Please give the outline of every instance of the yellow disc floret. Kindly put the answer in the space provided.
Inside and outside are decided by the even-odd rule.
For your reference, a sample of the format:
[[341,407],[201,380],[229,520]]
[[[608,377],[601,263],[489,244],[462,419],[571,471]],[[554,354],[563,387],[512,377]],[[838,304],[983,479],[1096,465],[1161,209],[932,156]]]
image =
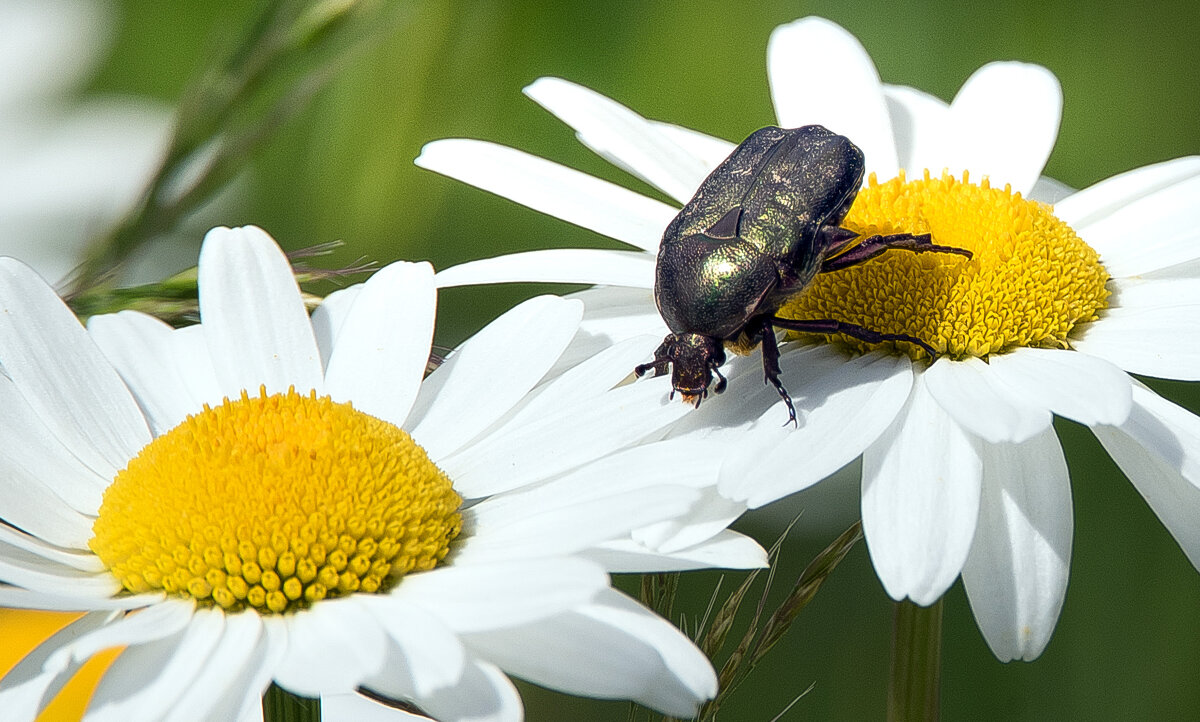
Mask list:
[[[979,186],[947,175],[932,179],[927,171],[921,180],[907,182],[903,174],[880,185],[872,175],[842,225],[865,236],[904,233],[931,233],[933,244],[963,248],[974,253],[970,260],[952,254],[891,251],[863,264],[820,276],[779,311],[781,316],[797,319],[830,319],[857,324],[878,332],[906,334],[924,340],[940,353],[955,358],[982,357],[1019,346],[1067,347],[1067,336],[1075,324],[1093,320],[1106,303],[1108,275],[1097,254],[1043,203],[1023,199],[1019,193],[992,188],[986,179]],[[855,339],[836,337],[861,349],[871,346]]]
[[447,478],[404,430],[325,397],[265,393],[251,399],[244,391],[240,399],[205,409],[147,445],[117,476],[104,495],[90,547],[130,592],[162,591],[233,611],[249,607],[275,613],[301,608],[326,597],[387,590],[406,573],[431,569],[443,559],[461,529],[460,498]]

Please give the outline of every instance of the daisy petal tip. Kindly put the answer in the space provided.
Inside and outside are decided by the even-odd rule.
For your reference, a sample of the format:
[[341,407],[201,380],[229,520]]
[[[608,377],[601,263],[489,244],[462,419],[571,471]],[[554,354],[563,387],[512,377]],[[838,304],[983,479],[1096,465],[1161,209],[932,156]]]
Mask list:
[[453,162],[459,162],[468,161],[472,147],[481,144],[491,145],[484,141],[462,138],[444,138],[431,141],[422,146],[421,152],[413,161],[416,166],[439,173],[443,172],[442,168]]
[[548,92],[554,92],[569,88],[577,88],[582,87],[572,82],[556,76],[541,76],[522,88],[522,93],[538,102],[538,97]]
[[784,42],[810,42],[816,39],[848,41],[856,48],[861,49],[861,43],[847,30],[835,22],[826,18],[818,16],[807,16],[790,22],[779,25],[771,33],[769,43]]
[[993,61],[983,65],[972,74],[971,79],[988,78],[995,82],[1003,80],[1005,84],[1019,84],[1036,86],[1044,90],[1049,90],[1061,95],[1061,85],[1054,73],[1042,65],[1020,61]]
[[273,252],[283,255],[283,251],[273,237],[260,227],[251,225],[236,227],[217,226],[209,230],[205,235],[201,248],[200,263],[204,265],[204,257],[211,257],[216,254],[242,253],[244,248],[255,248],[262,251]]

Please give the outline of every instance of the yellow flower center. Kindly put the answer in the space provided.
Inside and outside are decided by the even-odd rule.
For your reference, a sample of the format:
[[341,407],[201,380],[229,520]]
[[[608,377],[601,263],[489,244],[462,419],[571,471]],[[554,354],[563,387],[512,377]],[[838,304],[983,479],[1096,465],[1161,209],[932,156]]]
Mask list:
[[233,611],[248,607],[276,613],[303,608],[320,599],[353,593],[387,591],[407,572],[433,569],[444,557],[461,528],[460,499],[449,481],[405,431],[344,404],[293,391],[268,396],[263,388],[258,398],[242,397],[199,412],[143,448],[105,492],[90,547],[131,593],[161,590]]
[[[1023,199],[1019,193],[991,188],[986,178],[979,186],[947,175],[932,179],[926,170],[923,179],[909,182],[902,175],[880,185],[872,174],[842,225],[865,236],[903,233],[932,234],[932,243],[971,250],[971,260],[953,254],[891,251],[860,265],[818,276],[814,282],[781,309],[780,316],[797,319],[830,319],[853,323],[875,331],[912,335],[952,358],[983,357],[1019,346],[1066,347],[1068,334],[1077,323],[1094,320],[1106,304],[1108,275],[1096,252],[1085,243],[1043,203]],[[836,338],[864,351],[874,345],[836,334]],[[914,346],[906,350],[915,356],[922,352]]]

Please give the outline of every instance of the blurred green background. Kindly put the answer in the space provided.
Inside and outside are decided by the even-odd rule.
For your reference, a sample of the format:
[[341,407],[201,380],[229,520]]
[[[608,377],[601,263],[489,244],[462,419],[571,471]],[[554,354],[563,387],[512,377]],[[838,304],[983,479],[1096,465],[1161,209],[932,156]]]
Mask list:
[[[884,81],[915,86],[949,100],[974,69],[993,59],[1018,59],[1048,66],[1063,84],[1065,103],[1060,138],[1046,173],[1077,188],[1135,167],[1200,151],[1200,3],[1088,3],[1035,0],[1001,4],[825,2],[680,2],[643,0],[638,2],[414,2],[395,31],[362,56],[264,149],[218,220],[225,225],[259,224],[290,249],[341,238],[347,244],[332,261],[427,259],[439,268],[468,259],[548,246],[614,247],[614,242],[412,166],[424,142],[450,135],[483,138],[519,147],[653,195],[657,192],[613,168],[575,142],[571,130],[521,95],[520,88],[541,75],[559,75],[599,90],[644,114],[735,140],[774,120],[764,66],[768,34],[777,25],[814,13],[834,20],[853,32],[869,50]],[[958,584],[947,596],[942,707],[945,719],[1183,719],[1200,717],[1200,576],[1086,429],[1060,422],[1075,490],[1076,531],[1071,583],[1058,629],[1045,654],[1034,663],[999,664],[987,650]],[[815,687],[783,719],[879,719],[884,715],[891,609],[861,544],[842,565],[763,667],[722,710],[722,720],[770,720],[811,683]],[[120,22],[112,51],[89,90],[150,96],[171,103],[224,39],[245,32],[262,2],[182,3],[130,0],[118,3]],[[857,469],[806,495],[743,520],[739,527],[769,545],[786,519],[805,512],[785,550],[778,591],[785,591],[808,560],[856,517]],[[519,299],[545,291],[547,286],[516,285],[444,291],[439,312],[438,343],[453,345]],[[526,688],[529,719],[625,719],[626,705],[578,700]],[[700,613],[717,575],[689,576],[691,613]],[[1196,385],[1153,383],[1156,389],[1200,412]],[[813,100],[854,104],[853,96]]]

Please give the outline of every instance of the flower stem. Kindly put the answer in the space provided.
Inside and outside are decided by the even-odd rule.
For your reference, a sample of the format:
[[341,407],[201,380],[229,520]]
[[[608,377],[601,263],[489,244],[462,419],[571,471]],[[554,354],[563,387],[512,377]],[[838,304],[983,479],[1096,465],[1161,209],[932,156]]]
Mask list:
[[914,722],[918,720],[938,720],[940,716],[940,691],[942,616],[942,599],[927,607],[921,607],[907,600],[895,603],[894,610],[891,667],[888,694],[887,718],[889,722]]
[[265,693],[262,700],[264,722],[321,722],[321,709],[320,700],[298,696],[284,690],[273,683]]

